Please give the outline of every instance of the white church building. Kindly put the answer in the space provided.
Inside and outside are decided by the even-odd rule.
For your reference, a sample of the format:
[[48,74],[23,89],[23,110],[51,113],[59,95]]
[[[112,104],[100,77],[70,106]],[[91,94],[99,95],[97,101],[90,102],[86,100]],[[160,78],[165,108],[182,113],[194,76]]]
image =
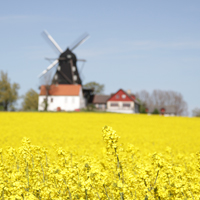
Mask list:
[[[83,94],[81,85],[75,85],[60,84],[56,85],[51,85],[49,91],[48,90],[47,103],[48,105],[47,110],[50,111],[61,111],[59,110],[66,111],[73,111],[81,109],[85,107],[85,100]],[[40,92],[38,102],[38,110],[43,112],[45,104],[44,102],[46,99],[46,89],[44,85],[43,84],[40,88]]]

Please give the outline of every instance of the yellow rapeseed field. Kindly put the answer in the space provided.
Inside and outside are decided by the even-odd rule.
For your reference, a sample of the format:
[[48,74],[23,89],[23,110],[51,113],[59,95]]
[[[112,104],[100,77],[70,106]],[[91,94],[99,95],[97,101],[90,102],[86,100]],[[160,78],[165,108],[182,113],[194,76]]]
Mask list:
[[8,113],[0,112],[0,199],[46,199],[59,200],[66,199],[73,200],[77,199],[84,200],[113,200],[117,199],[122,200],[128,199],[149,200],[153,199],[164,200],[200,199],[200,119],[196,118],[180,117],[165,117],[161,116],[114,114],[110,113]]

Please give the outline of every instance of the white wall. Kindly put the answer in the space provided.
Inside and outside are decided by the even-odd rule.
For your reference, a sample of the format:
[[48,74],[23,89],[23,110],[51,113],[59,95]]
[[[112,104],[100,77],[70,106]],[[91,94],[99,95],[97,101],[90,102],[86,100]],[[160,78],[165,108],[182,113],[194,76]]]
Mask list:
[[82,90],[82,88],[79,93],[80,101],[80,107],[81,109],[86,107],[86,101],[83,95]]
[[[80,109],[80,97],[78,96],[48,96],[48,111],[57,111],[57,108],[59,107],[62,109],[60,110],[70,111],[74,111],[76,109]],[[44,106],[43,101],[44,103],[44,98],[46,98],[46,96],[39,96],[39,110],[44,110]],[[51,99],[53,99],[53,102],[51,102]]]
[[[48,96],[48,111],[57,111],[58,106],[59,107],[64,111],[74,111],[76,109],[80,109],[84,107],[84,103],[85,103],[84,99],[79,97],[80,96]],[[38,110],[43,111],[44,109],[44,98],[46,98],[46,96],[39,96],[39,103]],[[51,102],[51,99],[53,99],[53,102]]]
[[[111,102],[113,101],[108,101],[107,104],[107,109],[111,109],[116,110],[122,109],[125,110],[123,109],[127,110],[134,109],[134,102],[132,101],[125,101],[127,102],[123,101],[120,101],[116,102],[116,101]],[[128,103],[132,106],[128,107],[123,107],[123,104],[125,103],[129,104]],[[112,103],[118,103],[119,106],[117,107],[111,106]]]
[[[120,101],[116,102],[116,101],[111,102],[113,101],[108,101],[107,104],[107,110],[108,112],[112,112],[127,113],[134,113],[134,102],[132,101]],[[125,103],[129,103],[130,105],[130,107],[123,107],[124,102]],[[118,103],[118,107],[116,106],[111,106],[112,103]]]
[[95,104],[95,107],[100,110],[105,110],[106,108],[106,104]]
[[[80,90],[79,95],[80,96],[54,96],[52,95],[48,96],[48,111],[57,111],[57,108],[59,107],[62,109],[60,110],[69,111],[74,111],[76,109],[81,109],[85,107],[85,100],[83,96],[82,90]],[[43,111],[44,109],[44,99],[47,97],[44,95],[40,95],[38,101],[38,109],[39,111]],[[53,99],[53,102],[51,102],[51,99]]]

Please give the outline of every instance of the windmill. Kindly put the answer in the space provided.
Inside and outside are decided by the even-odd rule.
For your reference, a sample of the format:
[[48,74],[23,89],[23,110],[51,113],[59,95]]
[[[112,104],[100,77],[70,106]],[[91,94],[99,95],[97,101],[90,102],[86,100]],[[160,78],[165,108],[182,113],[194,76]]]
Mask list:
[[68,47],[64,52],[57,43],[47,31],[44,31],[43,34],[53,45],[60,54],[59,58],[55,59],[47,68],[47,69],[42,72],[39,76],[39,78],[46,74],[47,72],[56,66],[57,66],[56,72],[54,76],[53,77],[52,83],[63,84],[78,84],[82,85],[82,83],[79,72],[77,66],[77,61],[81,61],[85,62],[87,60],[81,59],[77,59],[75,54],[72,51],[77,47],[88,39],[89,35],[87,34],[85,34],[80,38],[70,47]]

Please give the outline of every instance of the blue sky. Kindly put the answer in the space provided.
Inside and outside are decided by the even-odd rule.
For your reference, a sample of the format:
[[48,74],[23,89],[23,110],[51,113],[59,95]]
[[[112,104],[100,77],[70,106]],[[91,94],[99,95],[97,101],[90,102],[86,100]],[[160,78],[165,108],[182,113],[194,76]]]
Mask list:
[[[7,72],[12,82],[16,82],[20,84],[20,95],[25,94],[31,87],[39,92],[38,88],[41,82],[37,77],[50,63],[43,57],[55,58],[59,56],[44,39],[40,33],[45,29],[50,33],[60,46],[64,50],[86,31],[92,36],[83,44],[75,49],[74,52],[78,58],[83,58],[87,60],[83,70],[83,83],[95,81],[105,85],[105,94],[116,92],[120,87],[125,90],[130,89],[134,93],[144,89],[150,92],[155,89],[168,90],[173,90],[182,93],[186,102],[188,103],[190,112],[195,107],[200,107],[200,28],[199,24],[200,18],[200,1],[171,0],[167,1],[158,1],[154,0],[148,1],[120,1],[116,0],[104,1],[84,1],[80,0],[70,1],[37,1],[17,1],[1,1],[0,12],[0,70]],[[78,62],[79,69],[82,64]]]

